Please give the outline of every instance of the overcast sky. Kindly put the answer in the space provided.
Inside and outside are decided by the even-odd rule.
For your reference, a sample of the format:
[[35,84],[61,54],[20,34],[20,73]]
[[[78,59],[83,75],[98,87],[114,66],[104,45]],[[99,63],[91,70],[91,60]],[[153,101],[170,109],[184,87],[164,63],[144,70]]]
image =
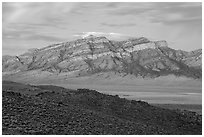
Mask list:
[[202,48],[202,8],[201,3],[109,3],[104,3],[3,3],[3,20],[2,24],[3,26],[2,30],[3,38],[3,50],[2,48],[3,55],[9,54],[10,55],[19,55],[23,53],[28,49],[33,48],[39,48],[47,46],[54,43],[67,41],[79,38],[88,32],[95,32],[96,35],[104,35],[111,39],[115,39],[128,38],[129,36],[136,37],[144,36],[152,40],[166,40],[171,48],[184,50],[188,51]]

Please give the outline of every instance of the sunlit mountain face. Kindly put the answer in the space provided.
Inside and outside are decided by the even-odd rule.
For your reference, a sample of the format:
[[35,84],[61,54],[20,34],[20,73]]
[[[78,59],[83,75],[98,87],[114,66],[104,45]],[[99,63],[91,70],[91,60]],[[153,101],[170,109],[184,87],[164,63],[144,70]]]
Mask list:
[[[54,44],[43,48],[37,49],[32,49],[25,53],[19,56],[3,56],[3,72],[8,74],[9,73],[16,73],[28,71],[38,70],[42,72],[59,73],[71,73],[77,76],[83,76],[90,75],[103,72],[114,72],[124,74],[128,74],[133,75],[137,77],[153,77],[151,78],[172,74],[178,76],[184,76],[199,79],[201,78],[201,63],[202,53],[201,49],[196,51],[188,52],[180,50],[175,50],[169,47],[167,41],[151,41],[144,37],[134,38],[130,38],[126,40],[119,41],[111,40],[107,38],[101,33],[94,35],[95,33],[92,32],[83,34],[81,39],[60,43]],[[111,36],[116,34],[108,34]]]

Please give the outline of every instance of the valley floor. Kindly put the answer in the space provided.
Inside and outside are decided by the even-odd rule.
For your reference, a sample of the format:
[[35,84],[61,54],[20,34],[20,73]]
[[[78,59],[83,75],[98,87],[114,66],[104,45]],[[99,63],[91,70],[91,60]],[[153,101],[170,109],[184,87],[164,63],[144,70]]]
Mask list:
[[[119,86],[113,87],[114,86],[104,87],[108,90],[103,91],[99,89],[103,89],[104,88],[100,86],[102,85],[87,85],[82,88],[90,88],[95,89],[102,93],[112,95],[117,95],[122,98],[125,98],[131,100],[140,100],[145,101],[156,106],[157,106],[170,109],[176,109],[187,110],[196,112],[200,114],[202,114],[202,93],[199,93],[199,90],[195,90],[198,92],[196,93],[189,93],[193,91],[190,89],[185,89],[185,91],[181,89],[177,88],[173,88],[171,89],[167,87],[158,87],[160,88],[143,86],[137,88],[135,91],[130,91],[133,87],[127,86],[120,87],[122,88],[117,90],[119,91],[110,91],[113,89]],[[68,87],[65,85],[61,85],[60,83],[60,86],[62,86],[66,88],[70,87],[74,89],[80,88],[80,85],[69,85]],[[129,91],[125,91],[123,90],[125,89],[129,89]],[[143,92],[138,92],[137,90],[139,90]]]
[[[146,79],[140,78],[136,78],[130,75],[122,76],[118,74],[108,73],[103,73],[90,76],[78,77],[71,77],[64,74],[53,74],[46,72],[42,72],[34,71],[27,73],[26,72],[13,75],[4,75],[2,80],[9,80],[18,82],[23,83],[38,85],[47,85],[47,84],[60,86],[71,89],[85,88],[89,89],[93,89],[98,91],[102,93],[113,95],[118,95],[122,98],[133,100],[140,100],[145,101],[152,104],[172,104],[174,109],[176,105],[179,109],[181,106],[190,110],[188,105],[202,105],[202,80],[196,80],[183,77],[176,77],[171,75],[169,76],[162,76],[158,78],[152,79],[144,78]],[[201,112],[201,107],[199,107],[198,111]]]
[[194,104],[151,104],[151,105],[160,107],[174,110],[176,109],[185,110],[192,111],[202,115],[202,105]]

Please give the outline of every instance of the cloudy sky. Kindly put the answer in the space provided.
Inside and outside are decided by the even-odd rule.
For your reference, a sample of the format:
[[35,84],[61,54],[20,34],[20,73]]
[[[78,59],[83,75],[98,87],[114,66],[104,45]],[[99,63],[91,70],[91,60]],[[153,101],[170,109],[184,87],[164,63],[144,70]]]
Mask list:
[[105,2],[107,3],[3,3],[3,17],[2,26],[3,24],[2,32],[3,46],[2,51],[3,55],[9,54],[10,55],[18,55],[23,53],[30,48],[41,48],[57,42],[63,42],[76,39],[88,34],[104,35],[111,39],[119,40],[130,37],[138,37],[143,36],[148,38],[151,40],[166,40],[171,48],[180,49],[188,51],[202,48],[202,8],[201,3],[111,3]]

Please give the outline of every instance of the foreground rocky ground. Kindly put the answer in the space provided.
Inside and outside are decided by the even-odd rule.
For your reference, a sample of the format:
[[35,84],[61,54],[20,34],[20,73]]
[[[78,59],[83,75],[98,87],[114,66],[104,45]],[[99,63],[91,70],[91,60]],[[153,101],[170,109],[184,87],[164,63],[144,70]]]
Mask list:
[[140,101],[132,101],[114,96],[102,94],[94,90],[85,89],[71,90],[54,86],[37,86],[25,85],[12,82],[3,82],[2,101],[2,134],[21,134],[25,135],[30,134],[52,134],[56,135],[61,134],[100,134],[104,135],[111,134],[202,134],[202,116],[194,112],[187,111],[173,110],[166,109],[149,105],[148,103]]

